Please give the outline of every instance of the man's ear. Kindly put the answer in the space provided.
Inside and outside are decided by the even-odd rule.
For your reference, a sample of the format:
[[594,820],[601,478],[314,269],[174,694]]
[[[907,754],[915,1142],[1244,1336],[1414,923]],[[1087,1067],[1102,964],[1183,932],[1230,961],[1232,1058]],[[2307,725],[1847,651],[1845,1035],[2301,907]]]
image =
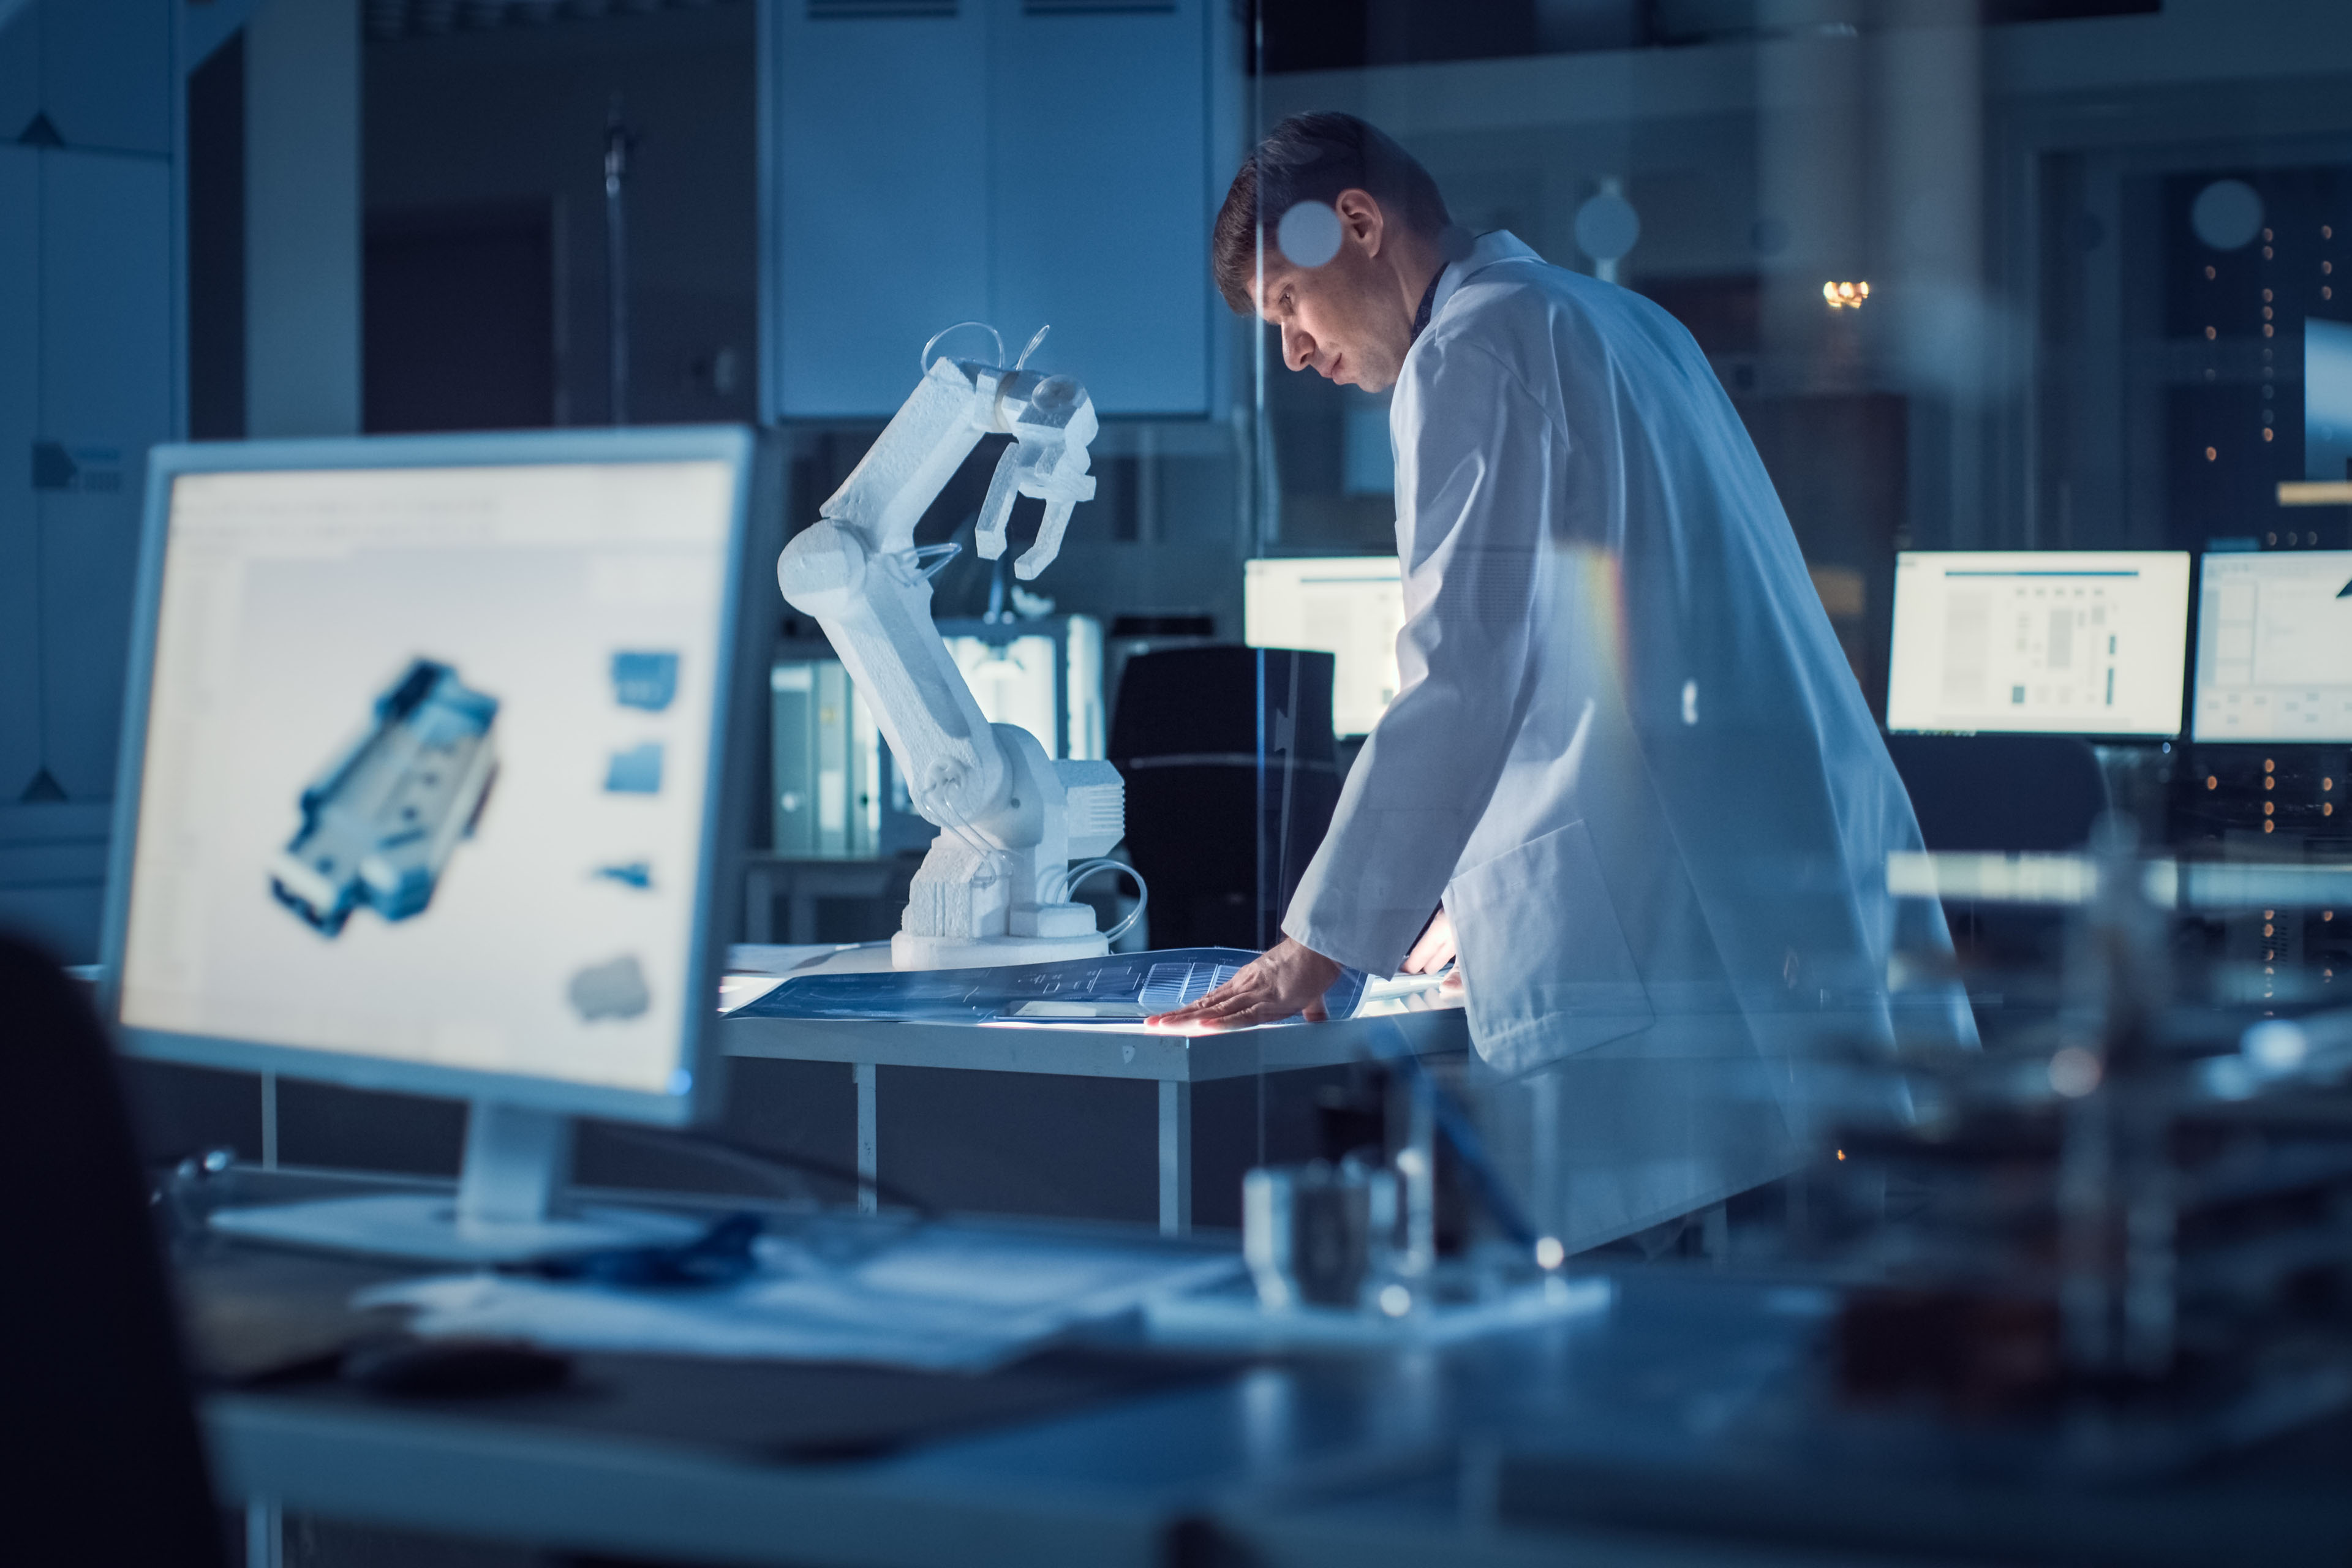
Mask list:
[[1359,244],[1370,255],[1376,257],[1380,254],[1385,230],[1385,216],[1377,199],[1365,190],[1351,188],[1340,193],[1334,202],[1344,236]]

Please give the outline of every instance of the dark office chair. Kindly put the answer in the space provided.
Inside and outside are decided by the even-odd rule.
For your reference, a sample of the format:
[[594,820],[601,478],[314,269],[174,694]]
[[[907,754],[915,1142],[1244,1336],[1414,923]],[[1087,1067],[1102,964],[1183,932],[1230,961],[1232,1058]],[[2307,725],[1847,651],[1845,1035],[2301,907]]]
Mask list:
[[[1339,788],[1332,725],[1334,657],[1328,653],[1212,646],[1139,653],[1128,661],[1119,683],[1108,753],[1126,781],[1129,855],[1150,886],[1149,929],[1153,948],[1221,944],[1253,949],[1276,941],[1282,909],[1328,829]],[[1259,847],[1263,825],[1269,874],[1261,887]],[[1293,744],[1277,751],[1286,727]]]
[[9,1258],[0,1299],[0,1560],[25,1563],[84,1563],[221,1568],[223,1546],[145,1189],[108,1046],[92,1011],[56,966],[22,943],[0,936],[0,1241]]
[[2014,853],[2065,851],[2087,844],[2093,825],[2108,802],[2097,758],[2088,744],[2074,737],[2029,735],[1887,735],[1885,743],[1912,801],[1927,847],[1931,850]]

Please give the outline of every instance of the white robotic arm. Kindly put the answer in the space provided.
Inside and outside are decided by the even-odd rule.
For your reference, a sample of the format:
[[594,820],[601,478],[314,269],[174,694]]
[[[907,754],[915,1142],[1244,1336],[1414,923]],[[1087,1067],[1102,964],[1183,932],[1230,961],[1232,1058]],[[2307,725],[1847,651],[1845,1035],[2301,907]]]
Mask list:
[[1123,789],[1107,763],[1053,763],[1027,731],[986,721],[930,618],[929,564],[913,542],[916,522],[983,435],[1007,432],[1015,438],[999,461],[979,518],[976,545],[985,559],[1001,557],[1016,494],[1045,500],[1038,538],[1014,564],[1017,576],[1031,581],[1055,558],[1073,507],[1096,492],[1087,447],[1099,428],[1087,393],[1070,378],[940,359],[810,527],[793,539],[778,561],[778,583],[786,600],[818,621],[870,705],[901,769],[917,811],[942,829],[918,875],[892,956],[900,968],[953,967],[1090,956],[1107,951],[1088,907],[1066,901],[1067,861],[1109,849],[1123,834]]

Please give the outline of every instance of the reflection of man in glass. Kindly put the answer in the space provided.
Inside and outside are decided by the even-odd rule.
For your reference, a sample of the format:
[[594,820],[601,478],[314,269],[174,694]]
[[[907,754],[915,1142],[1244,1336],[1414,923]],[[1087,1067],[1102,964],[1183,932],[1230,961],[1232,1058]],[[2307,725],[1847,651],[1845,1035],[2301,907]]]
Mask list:
[[[1571,1249],[1647,1229],[1782,1174],[1796,1162],[1788,1062],[1823,1033],[1892,1038],[1884,979],[1895,914],[1885,895],[1885,853],[1919,844],[1914,816],[1754,447],[1698,348],[1675,319],[1638,294],[1549,265],[1508,233],[1465,236],[1424,168],[1376,128],[1344,114],[1309,114],[1278,125],[1240,170],[1214,227],[1213,270],[1226,298],[1279,330],[1286,365],[1375,392],[1389,388],[1407,622],[1397,642],[1402,687],[1352,769],[1328,835],[1285,916],[1285,940],[1223,988],[1165,1021],[1179,1026],[1230,1027],[1310,1011],[1343,964],[1378,973],[1436,970],[1458,951],[1474,1040],[1486,1063],[1542,1090],[1549,1134],[1576,1158],[1546,1216]],[[1924,909],[1907,942],[1942,943],[1940,913]],[[1936,1025],[1948,1037],[1969,1027],[1945,999]]]

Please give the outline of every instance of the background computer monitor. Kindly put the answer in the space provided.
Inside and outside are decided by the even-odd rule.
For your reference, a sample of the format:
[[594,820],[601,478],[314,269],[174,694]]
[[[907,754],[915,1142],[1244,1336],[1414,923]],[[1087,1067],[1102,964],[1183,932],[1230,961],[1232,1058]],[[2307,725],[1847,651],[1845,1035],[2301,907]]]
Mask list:
[[1892,731],[2048,732],[2167,738],[2179,733],[2187,640],[2189,556],[2175,552],[1906,552],[1897,555],[1887,721]]
[[719,939],[711,909],[751,803],[742,763],[764,663],[742,597],[770,582],[752,521],[759,448],[751,432],[725,428],[197,446],[159,448],[152,457],[106,931],[107,1002],[127,1049],[141,1056],[473,1100],[467,1180],[501,1125],[523,1139],[505,1163],[561,1160],[549,1119],[577,1113],[673,1124],[692,1121],[709,1099]]
[[2289,552],[2207,553],[2200,560],[2200,618],[2191,726],[2192,739],[2200,742],[2352,742],[2352,551],[2298,551]]
[[1368,734],[1398,690],[1400,679],[1394,643],[1405,619],[1401,572],[1394,556],[1259,559],[1244,563],[1244,641],[1251,647],[1328,651],[1335,655],[1334,731],[1340,735]]

